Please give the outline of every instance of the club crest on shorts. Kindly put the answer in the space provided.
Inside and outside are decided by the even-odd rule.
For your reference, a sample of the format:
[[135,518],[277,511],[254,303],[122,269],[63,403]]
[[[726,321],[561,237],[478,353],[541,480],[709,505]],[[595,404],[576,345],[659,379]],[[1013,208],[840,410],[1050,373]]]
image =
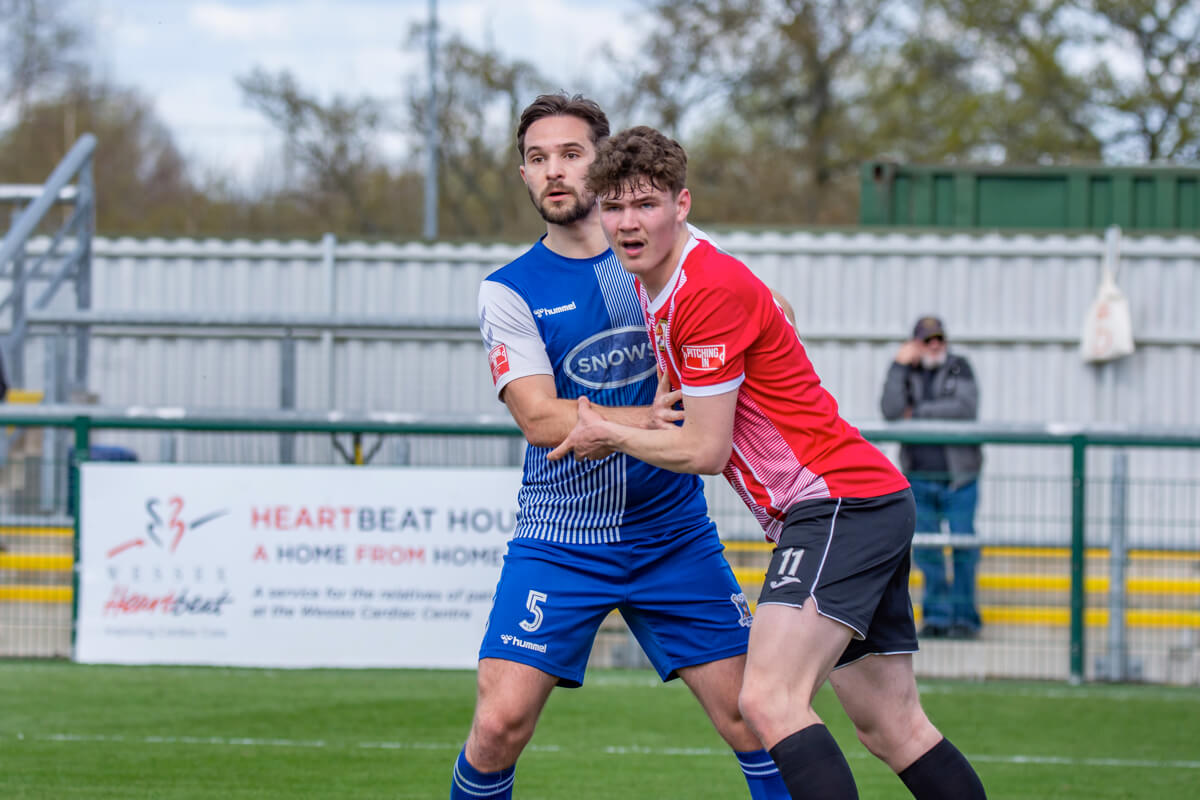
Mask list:
[[747,599],[744,593],[739,593],[730,595],[730,600],[738,610],[739,614],[738,624],[742,627],[750,628],[753,621],[753,616]]

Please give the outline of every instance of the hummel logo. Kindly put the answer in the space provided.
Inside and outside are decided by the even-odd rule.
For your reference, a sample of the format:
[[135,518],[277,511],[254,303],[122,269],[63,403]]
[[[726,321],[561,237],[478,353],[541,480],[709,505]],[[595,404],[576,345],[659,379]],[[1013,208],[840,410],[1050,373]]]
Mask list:
[[775,589],[788,584],[794,583],[798,584],[804,582],[799,578],[790,576],[786,576],[770,583],[770,588]]
[[544,643],[540,643],[530,642],[509,634],[501,634],[500,638],[503,644],[507,646],[511,646],[529,650],[533,650],[542,653],[546,653],[548,649],[548,645]]
[[574,300],[568,304],[562,305],[552,308],[539,308],[533,310],[533,314],[540,319],[545,316],[555,315],[567,311],[576,310],[577,306]]

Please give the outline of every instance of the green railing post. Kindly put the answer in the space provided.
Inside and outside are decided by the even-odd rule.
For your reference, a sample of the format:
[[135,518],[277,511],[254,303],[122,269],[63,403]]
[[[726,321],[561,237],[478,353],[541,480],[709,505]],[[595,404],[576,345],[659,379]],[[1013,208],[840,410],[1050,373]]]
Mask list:
[[1083,435],[1071,436],[1072,461],[1071,546],[1070,565],[1071,579],[1070,588],[1070,683],[1077,685],[1083,682],[1085,675],[1085,637],[1086,593],[1085,589],[1086,541],[1086,456],[1087,438]]
[[73,520],[73,549],[72,592],[71,651],[73,659],[76,641],[79,605],[79,585],[80,581],[79,568],[81,557],[80,515],[81,475],[80,465],[90,458],[90,438],[91,420],[85,416],[76,416],[73,421],[74,439],[73,456],[68,466],[70,477],[69,483],[71,490],[68,499],[69,512]]

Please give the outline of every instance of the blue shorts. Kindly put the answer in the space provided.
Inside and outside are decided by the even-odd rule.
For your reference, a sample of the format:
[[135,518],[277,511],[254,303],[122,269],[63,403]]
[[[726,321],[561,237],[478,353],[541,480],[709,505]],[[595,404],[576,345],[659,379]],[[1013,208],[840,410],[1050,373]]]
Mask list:
[[567,546],[529,538],[514,538],[509,544],[479,656],[523,663],[558,677],[560,686],[580,687],[598,627],[613,609],[618,609],[663,681],[677,677],[676,670],[746,653],[751,617],[748,602],[725,559],[715,526],[708,520],[689,529],[615,543]]

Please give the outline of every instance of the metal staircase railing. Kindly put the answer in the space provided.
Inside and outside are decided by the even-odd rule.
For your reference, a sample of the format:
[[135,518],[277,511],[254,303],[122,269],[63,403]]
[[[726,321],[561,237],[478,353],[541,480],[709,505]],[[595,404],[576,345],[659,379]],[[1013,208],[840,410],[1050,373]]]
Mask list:
[[[91,307],[92,240],[95,228],[96,206],[92,165],[97,139],[90,133],[80,137],[42,185],[0,185],[0,203],[13,204],[12,225],[0,243],[0,277],[9,281],[9,293],[0,299],[0,313],[8,308],[11,322],[8,331],[0,336],[0,351],[9,386],[26,388],[26,347],[29,328],[28,312],[45,310],[65,283],[72,281],[77,311],[88,311]],[[90,326],[81,324],[73,326],[71,335],[55,338],[48,343],[44,400],[50,403],[63,403],[87,391]],[[72,206],[64,221],[50,236],[48,247],[36,254],[30,252],[29,241],[58,204]],[[65,453],[66,441],[60,432],[48,429],[43,444],[43,483],[54,484],[53,463]],[[0,432],[0,464],[7,462],[16,431]],[[45,284],[30,306],[27,291],[35,280]],[[74,247],[64,248],[64,242],[72,242]],[[72,355],[73,369],[67,366]],[[75,340],[70,348],[68,338]]]
[[[14,211],[12,225],[0,244],[0,276],[10,280],[10,294],[0,299],[0,311],[11,307],[11,326],[0,340],[10,386],[25,385],[25,342],[28,329],[26,291],[32,280],[48,279],[48,283],[31,305],[34,310],[45,310],[64,282],[73,279],[77,310],[89,310],[91,305],[91,254],[95,220],[95,197],[92,168],[96,139],[92,134],[83,134],[41,187],[19,186],[0,186],[0,201],[27,205]],[[51,237],[49,246],[30,263],[28,242],[54,207],[60,203],[70,203],[74,209]],[[86,389],[88,364],[88,328],[81,324],[75,328],[75,362],[70,389],[75,391]],[[45,399],[52,402],[64,402],[71,393],[60,383],[57,391],[64,396]],[[71,252],[61,253],[63,243],[69,240],[75,244]],[[57,258],[57,270],[48,271]]]

